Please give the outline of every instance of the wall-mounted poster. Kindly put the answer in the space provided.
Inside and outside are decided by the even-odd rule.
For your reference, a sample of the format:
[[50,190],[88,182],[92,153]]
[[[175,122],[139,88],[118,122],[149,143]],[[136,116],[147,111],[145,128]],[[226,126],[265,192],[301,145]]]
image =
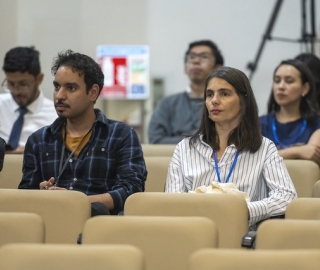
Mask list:
[[113,99],[147,99],[149,96],[149,47],[144,45],[101,45],[97,47],[97,60],[101,67],[104,74],[104,86],[100,95],[102,98]]

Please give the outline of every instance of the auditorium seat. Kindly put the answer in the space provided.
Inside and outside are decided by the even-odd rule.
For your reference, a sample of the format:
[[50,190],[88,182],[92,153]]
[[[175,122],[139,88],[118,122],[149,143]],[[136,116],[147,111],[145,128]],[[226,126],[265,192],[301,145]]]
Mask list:
[[149,192],[145,192],[143,193],[136,193],[128,197],[125,204],[124,211],[124,215],[129,216],[194,216],[207,217],[216,223],[219,234],[219,247],[226,248],[241,248],[242,237],[248,232],[248,210],[246,201],[241,197],[235,195],[225,194],[205,194],[183,193],[171,193]]
[[172,157],[176,146],[175,144],[141,144],[142,148],[144,156],[144,157],[151,156],[165,156]]
[[68,270],[73,269],[82,270],[86,270],[90,269],[95,270],[144,270],[144,257],[141,251],[135,247],[127,245],[93,245],[87,246],[64,244],[11,244],[0,248],[0,269],[7,270],[36,270],[40,269],[51,270]]
[[43,220],[39,214],[29,213],[0,212],[0,247],[6,244],[11,243],[44,243],[45,237],[45,228]]
[[284,159],[284,162],[290,175],[294,185],[297,192],[298,197],[313,197],[313,191],[315,183],[320,179],[320,175],[319,166],[315,163],[309,160],[305,160],[295,159],[297,160]]
[[256,249],[320,249],[320,220],[305,220],[283,219],[274,219],[272,220],[266,220],[258,227],[256,235]]
[[320,250],[301,250],[303,249],[295,250],[245,250],[223,249],[203,249],[193,253],[188,262],[189,266],[188,270],[267,270],[288,270],[286,269],[295,270],[315,270],[319,269],[320,261]]
[[171,161],[171,157],[167,156],[146,156],[144,157],[146,166],[148,172],[147,179],[145,183],[145,191],[148,192],[164,192],[167,174],[170,161]]
[[0,188],[11,189],[17,189],[20,182],[21,182],[22,176],[23,155],[21,154],[6,154],[4,158],[4,162],[2,171],[0,173]]
[[45,243],[77,243],[77,237],[82,231],[85,221],[91,217],[91,205],[88,197],[84,194],[77,191],[55,190],[30,190],[8,189],[0,189],[0,212],[26,212],[35,213],[41,216],[45,225]]
[[147,270],[156,270],[160,269],[171,270],[187,269],[187,261],[190,255],[195,251],[202,248],[217,247],[217,229],[214,223],[210,219],[202,217],[160,217],[126,216],[98,216],[87,221],[84,227],[82,241],[82,245],[97,244],[128,244],[133,245],[141,249],[145,256]]
[[287,207],[285,217],[286,215],[286,219],[301,219],[308,220],[306,219],[313,220],[320,220],[320,198],[299,198],[295,200],[294,200],[289,203]]

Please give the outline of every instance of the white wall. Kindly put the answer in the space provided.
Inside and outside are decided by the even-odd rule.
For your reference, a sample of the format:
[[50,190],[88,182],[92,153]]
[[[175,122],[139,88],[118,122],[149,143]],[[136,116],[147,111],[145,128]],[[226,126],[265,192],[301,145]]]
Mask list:
[[[187,78],[184,74],[183,56],[189,42],[200,39],[211,39],[218,44],[224,56],[226,65],[240,69],[249,75],[250,71],[246,68],[249,61],[254,61],[276,1],[266,0],[163,0],[149,0],[147,32],[152,58],[152,75],[165,78],[167,94],[181,91],[188,82]],[[271,87],[273,70],[281,60],[293,57],[301,52],[299,43],[286,43],[275,41],[267,41],[264,48],[257,70],[253,76],[252,83],[261,114],[266,111],[266,103]],[[283,1],[272,35],[276,37],[286,37],[294,39],[300,38],[301,20],[300,0]],[[317,12],[317,28],[320,32],[320,1],[316,0]],[[320,55],[319,46],[316,53]]]
[[[166,95],[182,91],[188,82],[187,78],[184,74],[183,57],[189,42],[201,39],[211,39],[217,43],[225,58],[225,64],[243,70],[249,75],[250,71],[246,67],[249,61],[254,60],[271,15],[276,0],[123,0],[0,0],[0,53],[1,65],[5,54],[11,47],[35,45],[41,54],[41,62],[45,77],[42,87],[47,97],[52,98],[52,76],[50,70],[52,59],[59,51],[69,49],[87,54],[94,58],[97,44],[145,44],[150,45],[151,77],[163,78],[165,82],[165,91]],[[257,70],[253,77],[252,84],[260,110],[260,114],[265,113],[266,101],[270,91],[273,69],[283,59],[293,57],[302,51],[300,43],[287,43],[276,41],[267,41]],[[296,39],[301,38],[301,0],[288,0],[283,2],[272,36]],[[137,109],[125,102],[108,101],[107,115],[122,120],[129,112]],[[320,0],[316,0],[316,7],[317,31],[320,32]],[[0,82],[4,77],[3,72],[0,72]],[[319,45],[315,54],[320,55]]]

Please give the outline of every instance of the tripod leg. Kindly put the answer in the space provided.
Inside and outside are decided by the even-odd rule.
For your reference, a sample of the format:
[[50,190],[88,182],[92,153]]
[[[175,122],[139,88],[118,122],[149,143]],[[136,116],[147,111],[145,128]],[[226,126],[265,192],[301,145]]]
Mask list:
[[258,50],[254,63],[252,63],[252,62],[248,64],[248,68],[252,71],[251,72],[249,76],[250,81],[252,77],[255,70],[256,70],[257,66],[259,60],[264,47],[265,43],[267,39],[271,39],[271,33],[275,23],[277,17],[281,6],[283,1],[284,0],[277,0],[275,5],[270,19],[265,33],[263,36],[263,39]]

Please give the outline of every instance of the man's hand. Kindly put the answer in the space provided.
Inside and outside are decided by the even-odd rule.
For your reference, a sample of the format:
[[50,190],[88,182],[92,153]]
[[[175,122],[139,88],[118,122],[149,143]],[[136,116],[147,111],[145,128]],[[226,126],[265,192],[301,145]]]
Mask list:
[[44,181],[39,184],[39,188],[42,190],[44,189],[46,190],[50,188],[51,187],[53,187],[55,181],[54,177],[51,177],[48,181]]
[[44,181],[39,184],[39,188],[42,190],[66,190],[66,188],[64,188],[58,187],[54,185],[55,179],[56,178],[52,177],[47,181]]

